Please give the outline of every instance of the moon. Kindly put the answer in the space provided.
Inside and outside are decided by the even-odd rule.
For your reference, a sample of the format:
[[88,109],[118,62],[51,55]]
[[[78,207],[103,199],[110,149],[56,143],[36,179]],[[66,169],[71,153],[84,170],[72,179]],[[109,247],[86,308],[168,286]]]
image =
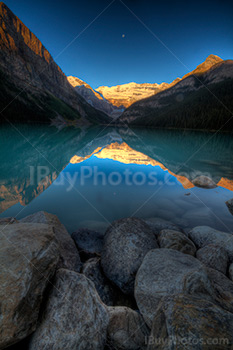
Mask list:
[[122,38],[125,38],[125,34],[122,34]]

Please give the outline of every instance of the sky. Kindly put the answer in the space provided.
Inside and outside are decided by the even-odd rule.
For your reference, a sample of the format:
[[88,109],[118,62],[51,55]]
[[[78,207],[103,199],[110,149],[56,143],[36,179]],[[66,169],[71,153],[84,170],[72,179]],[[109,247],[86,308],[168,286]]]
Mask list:
[[76,76],[88,83],[94,88],[104,85],[110,86],[132,82],[143,83],[153,83],[170,82],[192,70],[210,54],[215,54],[224,59],[233,59],[233,1],[216,0],[208,1],[204,0],[190,1],[112,0],[58,1],[42,0],[38,1],[20,0],[4,0],[6,4],[42,42],[66,75]]

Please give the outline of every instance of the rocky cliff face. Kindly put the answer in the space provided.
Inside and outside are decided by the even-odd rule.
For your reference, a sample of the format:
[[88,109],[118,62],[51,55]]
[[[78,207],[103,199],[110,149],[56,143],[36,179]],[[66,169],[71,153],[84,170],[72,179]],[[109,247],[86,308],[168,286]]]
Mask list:
[[[213,66],[206,63],[202,66],[197,67],[194,74],[190,74],[175,85],[168,89],[146,99],[137,102],[128,108],[121,116],[118,120],[126,123],[137,125],[160,127],[191,128],[198,129],[208,129],[217,130],[221,128],[228,130],[233,130],[233,125],[231,117],[231,111],[233,107],[232,99],[233,87],[233,60],[221,61]],[[207,70],[202,73],[202,68]]]
[[182,79],[178,78],[170,83],[163,83],[159,84],[155,83],[154,84],[146,83],[142,84],[132,83],[114,86],[110,87],[104,86],[99,87],[97,90],[99,92],[110,102],[114,105],[117,106],[123,105],[127,108],[136,102],[142,99],[147,98],[167,89],[173,86],[190,75],[199,73],[203,73],[209,69],[217,63],[222,61],[222,59],[215,55],[211,55],[193,71],[185,75]]
[[76,77],[70,76],[67,78],[70,84],[75,88],[76,92],[84,98],[90,105],[99,110],[105,112],[105,113],[113,118],[120,116],[123,112],[125,108],[122,106],[118,106],[120,107],[115,106],[105,99],[101,93],[94,90],[91,86],[80,79]]
[[[15,108],[24,111],[40,116],[48,116],[41,119],[51,118],[59,114],[69,119],[82,118],[83,121],[94,118],[94,114],[98,120],[106,119],[105,115],[95,111],[82,97],[78,96],[68,82],[65,75],[54,61],[50,54],[40,41],[6,5],[1,2],[0,5],[0,58],[1,90],[5,92],[0,95],[0,105],[2,110],[23,88],[24,92],[15,100]],[[5,114],[12,118],[12,109],[8,114],[6,109]],[[27,119],[33,119],[29,115]]]

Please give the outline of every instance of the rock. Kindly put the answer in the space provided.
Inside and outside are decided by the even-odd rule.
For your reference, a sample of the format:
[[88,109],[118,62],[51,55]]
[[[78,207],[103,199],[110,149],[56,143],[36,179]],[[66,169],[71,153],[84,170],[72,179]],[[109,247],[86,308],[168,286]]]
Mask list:
[[104,275],[100,262],[100,258],[92,258],[87,261],[83,266],[82,273],[94,283],[97,291],[101,299],[106,305],[111,306],[127,306],[133,309],[137,308],[135,300],[132,296],[125,295],[119,288],[115,285]]
[[205,207],[200,207],[197,209],[198,208],[190,210],[185,213],[182,218],[185,220],[187,220],[189,222],[189,226],[193,228],[193,227],[202,226],[210,226],[215,225],[216,219],[216,218],[213,213],[209,208]]
[[228,255],[226,250],[222,247],[218,245],[214,244],[209,244],[198,250],[196,254],[197,259],[201,261],[204,265],[210,268],[212,268],[221,272],[224,274],[226,274],[228,262]]
[[93,283],[83,275],[70,270],[61,269],[58,270],[55,278],[54,285],[48,297],[46,306],[36,331],[32,336],[30,343],[29,350],[49,350],[53,349],[60,350],[69,350],[74,349],[85,350],[89,349],[98,350],[102,350],[106,341],[107,329],[109,318],[107,309],[100,299],[96,291]]
[[160,232],[161,230],[166,229],[170,230],[181,231],[181,229],[175,224],[169,221],[159,218],[149,218],[151,219],[146,219],[145,221],[149,227],[153,230],[153,233],[157,236]]
[[72,233],[72,237],[79,251],[81,257],[84,261],[88,259],[93,257],[100,256],[103,248],[103,240],[104,234],[94,231],[87,229],[80,229]]
[[202,175],[197,177],[191,182],[195,185],[194,186],[203,188],[208,189],[212,189],[217,187],[216,183],[210,178],[206,176]]
[[56,215],[50,214],[46,212],[41,211],[20,220],[22,222],[41,223],[45,223],[53,226],[54,228],[55,235],[58,241],[60,248],[60,259],[58,264],[58,268],[65,268],[79,272],[81,267],[81,263],[78,251],[72,239],[63,224],[59,220]]
[[233,281],[233,263],[231,263],[229,267],[229,269],[228,274],[231,281]]
[[0,317],[0,349],[3,349],[23,339],[35,330],[44,291],[55,271],[59,258],[59,248],[52,227],[44,224],[17,223],[19,224],[5,226],[1,224],[0,247],[0,307],[1,312]]
[[233,197],[232,199],[227,201],[226,204],[231,214],[233,215]]
[[150,337],[148,339],[148,350],[171,350],[175,349],[184,350],[192,350],[232,349],[233,339],[233,314],[229,313],[218,306],[204,299],[200,299],[195,297],[181,294],[176,296],[167,297],[161,302],[154,318]]
[[121,289],[124,294],[134,294],[134,284],[136,273],[142,262],[144,257],[148,251],[154,248],[159,248],[155,237],[152,231],[144,221],[136,218],[128,218],[116,221],[107,229],[104,239],[104,245],[101,258],[101,263],[105,275]]
[[213,300],[214,292],[204,266],[195,258],[190,255],[182,253],[178,251],[170,249],[156,249],[150,251],[145,257],[137,273],[135,284],[135,298],[139,309],[149,327],[151,327],[156,310],[162,297],[181,293],[193,295],[197,295],[209,300]]
[[83,266],[82,273],[94,283],[97,291],[101,299],[106,305],[111,306],[115,305],[116,301],[117,294],[116,287],[114,289],[114,287],[110,281],[106,278],[102,271],[102,270],[100,262],[100,258],[92,258],[87,261]]
[[18,219],[17,221],[16,219],[12,217],[7,217],[9,218],[0,218],[0,225],[5,225],[18,223]]
[[198,248],[201,248],[207,245],[212,244],[216,244],[221,247],[225,248],[226,252],[227,250],[228,257],[231,263],[233,260],[233,235],[229,233],[218,231],[208,226],[200,226],[193,228],[189,233],[189,237],[195,244]]
[[158,239],[159,246],[162,248],[172,249],[180,251],[185,254],[189,254],[193,256],[195,256],[196,250],[196,248],[194,244],[186,235],[181,232],[172,230],[162,230],[159,234],[157,239]]
[[206,268],[207,273],[210,280],[215,291],[215,301],[222,307],[227,310],[231,312],[233,312],[233,282],[220,272],[214,269],[208,268]]
[[149,336],[149,330],[146,325],[142,317],[138,312],[134,311],[129,308],[125,307],[108,307],[110,319],[108,327],[108,340],[107,344],[109,349],[122,350],[141,350],[146,349],[145,339]]

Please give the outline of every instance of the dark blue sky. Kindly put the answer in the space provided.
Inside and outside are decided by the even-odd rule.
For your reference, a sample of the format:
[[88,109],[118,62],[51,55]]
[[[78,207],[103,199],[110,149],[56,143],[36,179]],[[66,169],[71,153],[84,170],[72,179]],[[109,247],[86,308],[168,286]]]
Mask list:
[[[38,1],[20,0],[5,0],[6,5],[34,32],[50,52],[65,74],[77,76],[87,82],[95,88],[101,85],[114,85],[131,82],[169,82],[193,69],[211,53],[219,56],[224,59],[233,59],[233,1],[176,1],[122,0],[140,19],[169,49],[165,48],[119,0],[115,1],[102,15],[65,50],[64,49],[93,19],[101,13],[112,0],[58,1],[42,0]],[[169,51],[170,49],[179,59],[175,58]]]

